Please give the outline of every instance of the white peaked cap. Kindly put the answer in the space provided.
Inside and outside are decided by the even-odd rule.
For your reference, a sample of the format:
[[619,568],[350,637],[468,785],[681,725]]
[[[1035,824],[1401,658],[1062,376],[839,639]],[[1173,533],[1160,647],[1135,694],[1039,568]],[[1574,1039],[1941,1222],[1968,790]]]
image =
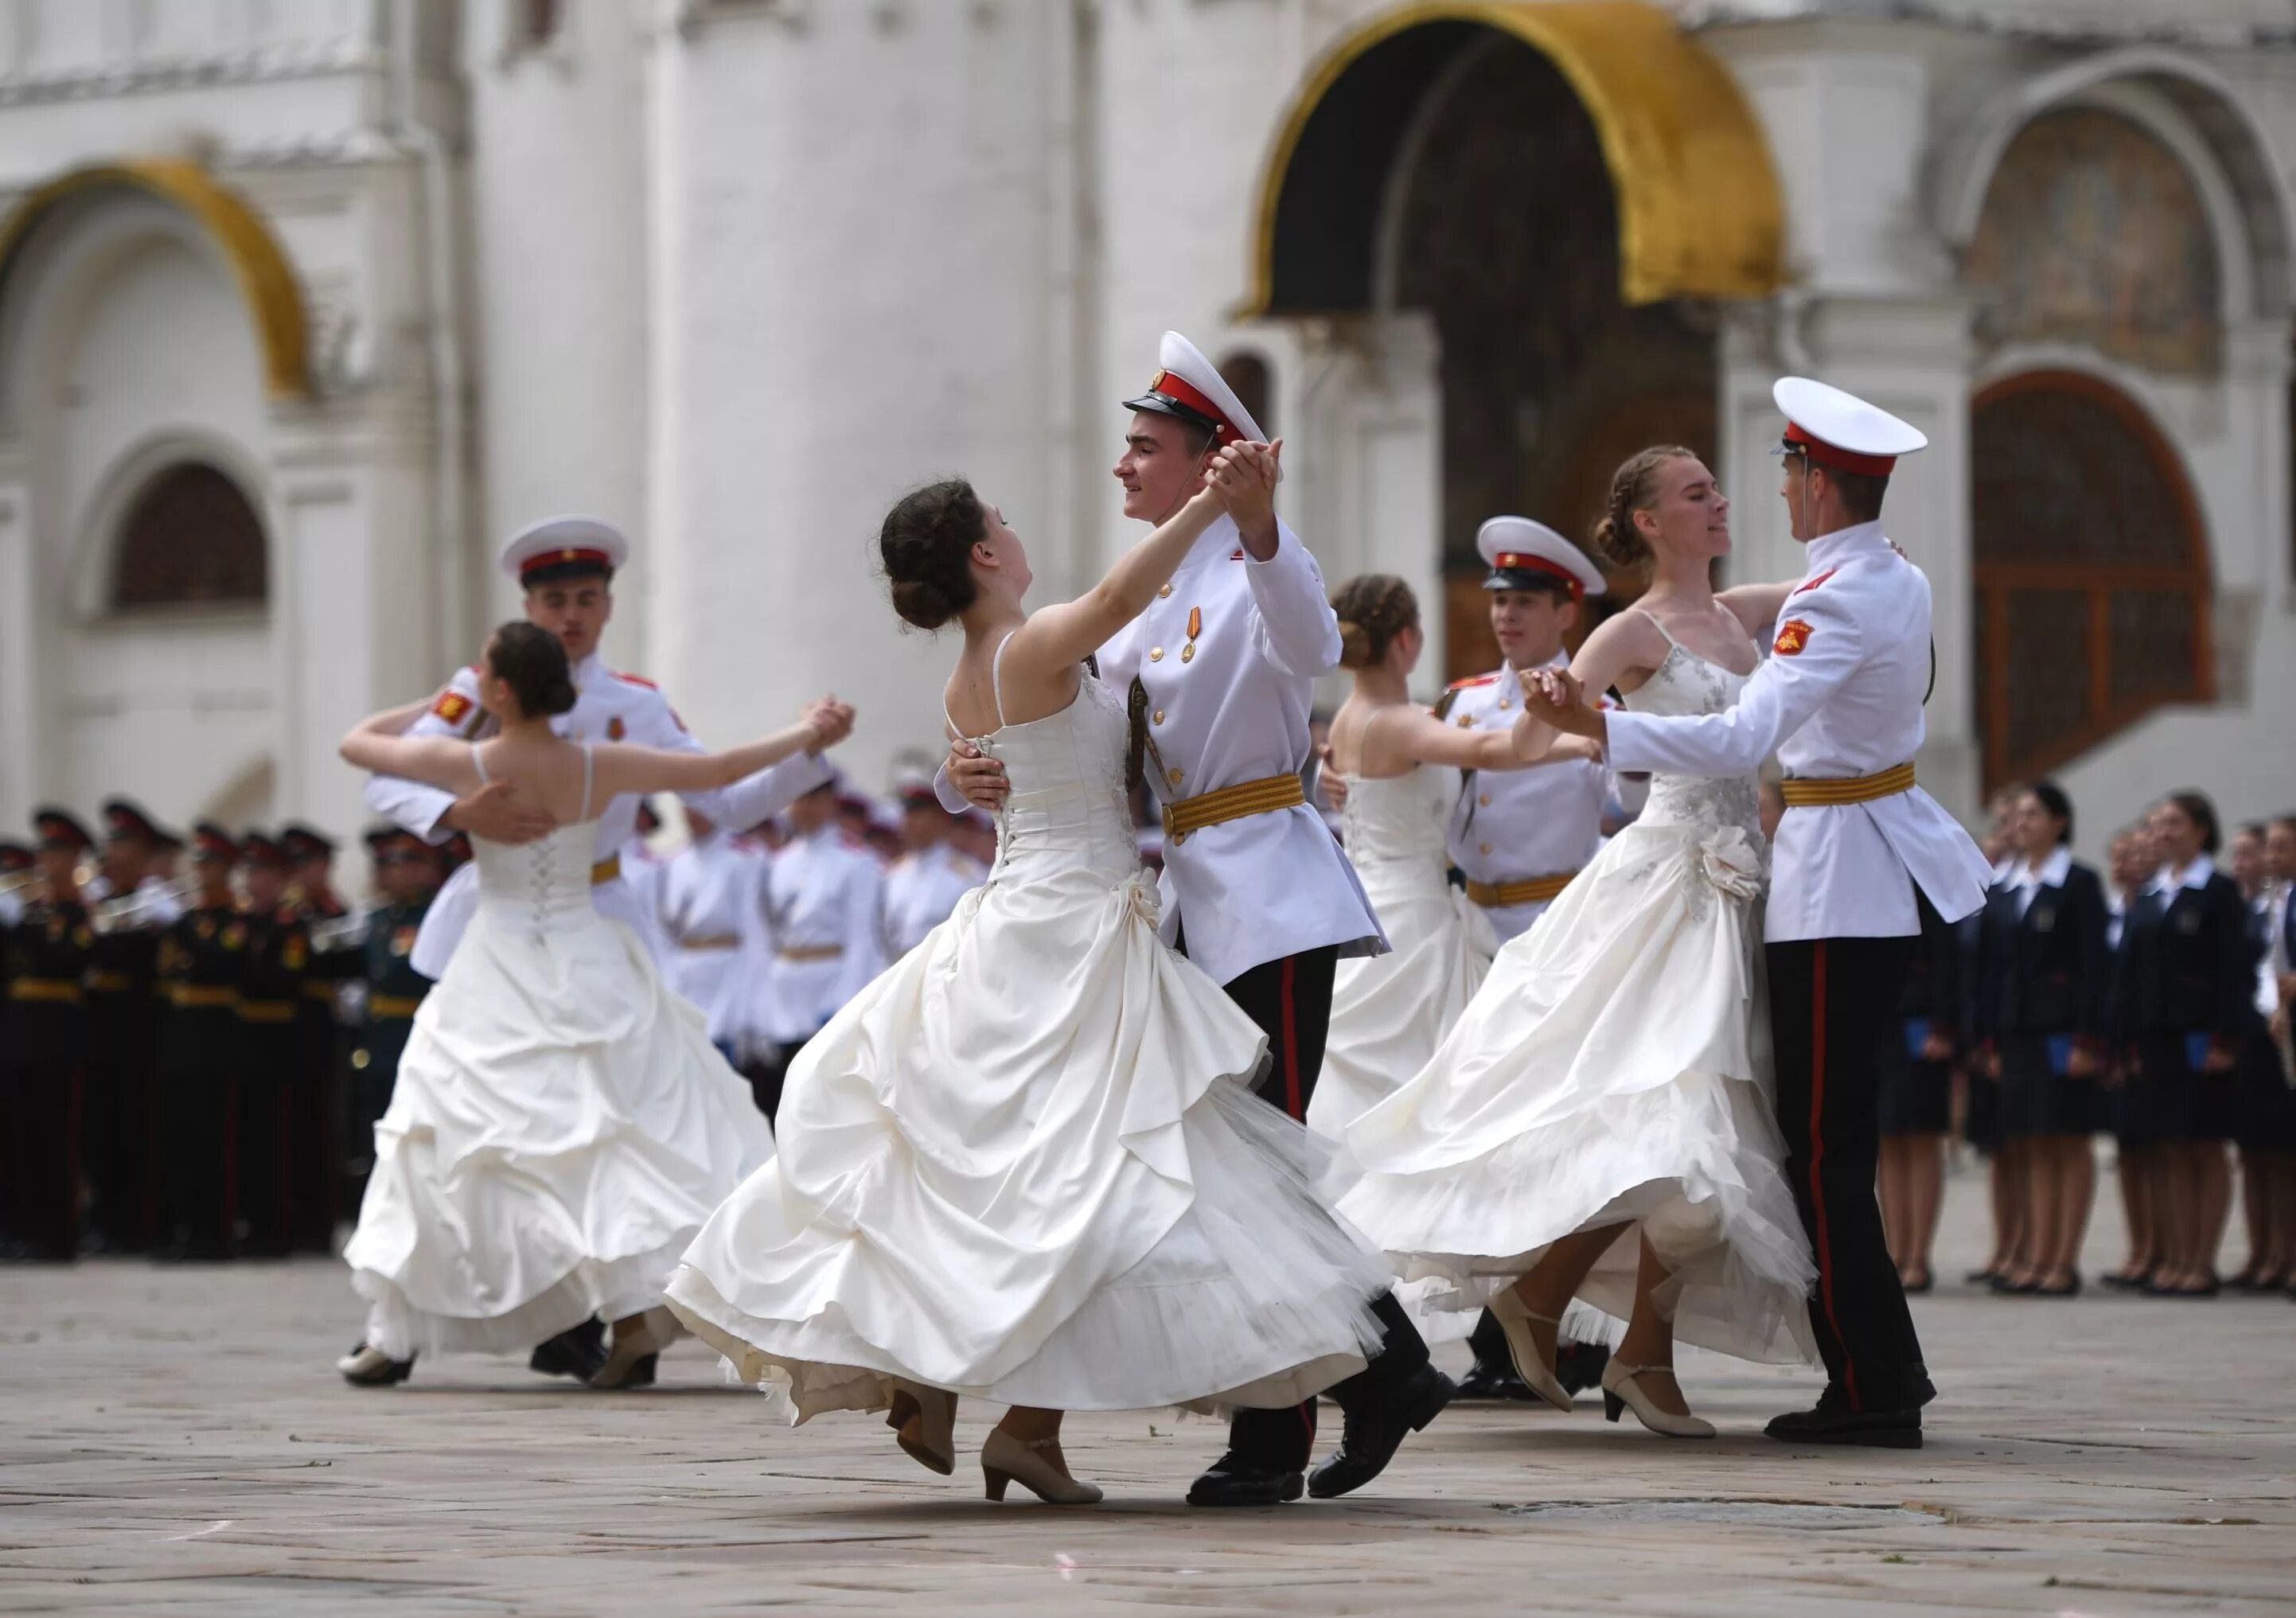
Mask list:
[[630,546],[625,535],[613,524],[601,518],[584,515],[563,515],[543,520],[517,532],[503,546],[498,562],[502,571],[513,580],[521,580],[530,569],[566,563],[589,561],[619,571],[627,560]]
[[1222,431],[1222,441],[1237,439],[1266,443],[1264,432],[1216,368],[1189,340],[1177,332],[1165,331],[1160,342],[1159,369],[1144,395],[1123,402],[1128,408],[1166,414]]
[[1539,577],[1558,578],[1570,587],[1573,596],[1604,595],[1608,585],[1601,570],[1578,547],[1546,525],[1520,516],[1502,515],[1487,520],[1478,530],[1477,548],[1492,572],[1484,586],[1488,589],[1525,588]]
[[1887,476],[1893,468],[1896,457],[1927,448],[1927,436],[1901,419],[1850,393],[1813,379],[1792,376],[1779,379],[1773,387],[1773,399],[1788,422],[1784,441],[1787,448],[1805,453],[1818,464],[1848,472]]

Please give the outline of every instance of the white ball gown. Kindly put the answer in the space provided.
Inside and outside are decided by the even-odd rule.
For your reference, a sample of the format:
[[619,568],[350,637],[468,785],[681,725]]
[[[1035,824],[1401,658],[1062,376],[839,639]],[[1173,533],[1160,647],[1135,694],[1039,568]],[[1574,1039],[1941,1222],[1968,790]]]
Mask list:
[[1375,778],[1349,776],[1341,826],[1345,847],[1392,949],[1385,955],[1342,960],[1337,967],[1324,1061],[1306,1118],[1311,1129],[1329,1139],[1339,1140],[1354,1120],[1420,1071],[1474,997],[1499,945],[1487,916],[1448,881],[1447,825],[1461,788],[1461,772],[1449,767],[1421,765],[1400,776]]
[[[1815,1271],[1783,1165],[1784,1144],[1773,1113],[1761,955],[1764,863],[1756,780],[1658,776],[1644,809],[1564,891],[1536,927],[1504,946],[1480,990],[1426,1067],[1348,1129],[1346,1148],[1366,1172],[1340,1202],[1342,1214],[1386,1249],[1406,1279],[1439,1278],[1453,1308],[1476,1308],[1521,1276],[1562,1236],[1634,1220],[1674,1270],[1660,1296],[1678,1339],[1758,1361],[1813,1359],[1804,1299]],[[1677,646],[1628,703],[1633,710],[1681,715],[1725,710],[1746,679]],[[1582,1285],[1565,1334],[1615,1342],[1633,1302],[1639,1248],[1629,1228]]]
[[1068,1409],[1292,1405],[1359,1369],[1381,1341],[1368,1302],[1390,1284],[1386,1268],[1317,1198],[1315,1138],[1242,1088],[1264,1062],[1265,1037],[1206,974],[1158,940],[1154,885],[1142,875],[1121,776],[1127,719],[1115,693],[1089,675],[1068,708],[977,741],[1005,767],[1011,789],[990,879],[831,1021],[792,1063],[777,1121],[779,1156],[747,1180],[703,1228],[668,1290],[680,1320],[726,1355],[742,1378],[786,1394],[795,1422],[826,1410],[886,1409],[899,1379],[1001,1403]]
[[601,916],[590,900],[595,822],[585,818],[522,847],[475,842],[479,895],[473,921],[414,1019],[389,1109],[375,1128],[375,1162],[346,1259],[371,1310],[365,1343],[394,1359],[455,1351],[523,1351],[588,1318],[616,1319],[659,1305],[671,1269],[714,1208],[774,1151],[770,1130],[742,1080],[710,1044],[702,1014],[663,986],[646,945],[626,925]]

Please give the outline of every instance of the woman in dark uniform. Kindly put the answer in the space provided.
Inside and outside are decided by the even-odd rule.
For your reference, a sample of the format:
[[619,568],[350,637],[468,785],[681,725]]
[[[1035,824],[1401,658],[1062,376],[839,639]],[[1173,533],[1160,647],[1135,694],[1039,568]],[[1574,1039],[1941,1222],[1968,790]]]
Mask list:
[[2150,823],[2161,868],[2131,907],[2125,922],[2115,991],[2118,1030],[2127,1067],[2119,1127],[2123,1146],[2160,1151],[2153,1212],[2159,1252],[2145,1290],[2164,1296],[2213,1296],[2219,1288],[2213,1263],[2230,1205],[2230,1170],[2226,1147],[2237,1112],[2234,1069],[2251,1031],[2253,976],[2246,908],[2233,881],[2215,868],[2212,858],[2220,842],[2214,806],[2198,792],[2176,793],[2153,809]]
[[1980,930],[1974,973],[1972,1030],[1980,1045],[1978,1059],[1999,1083],[1999,1127],[2005,1142],[2017,1142],[2025,1169],[2024,1242],[2015,1268],[1994,1284],[1999,1292],[2069,1297],[2080,1291],[2078,1258],[2095,1195],[2094,1134],[2105,1125],[2102,1079],[2109,1049],[2107,1011],[2111,971],[2103,884],[2095,870],[2070,858],[2073,807],[2055,784],[2040,780],[2021,793],[2013,823],[2014,858],[2010,875],[1989,895]]
[[1917,895],[1923,932],[1898,1006],[1900,1022],[1883,1037],[1878,1109],[1881,1140],[1878,1187],[1887,1244],[1906,1292],[1927,1293],[1933,1284],[1931,1255],[1941,1203],[1946,1143],[1951,1129],[1953,1062],[1957,1051],[1963,969],[1956,927],[1940,921],[1925,899]]

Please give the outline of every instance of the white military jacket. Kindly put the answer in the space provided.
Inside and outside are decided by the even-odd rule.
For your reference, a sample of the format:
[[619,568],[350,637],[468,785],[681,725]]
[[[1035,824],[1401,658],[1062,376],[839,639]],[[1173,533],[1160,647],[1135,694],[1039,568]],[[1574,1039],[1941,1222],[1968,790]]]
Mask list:
[[[1123,694],[1138,677],[1146,695],[1146,731],[1156,748],[1144,764],[1157,796],[1166,804],[1219,788],[1303,770],[1313,753],[1308,726],[1315,679],[1337,666],[1341,643],[1320,571],[1294,532],[1279,522],[1277,553],[1265,563],[1249,558],[1233,519],[1223,513],[1199,538],[1170,582],[1141,616],[1118,632],[1098,653],[1100,677]],[[1342,955],[1383,953],[1387,942],[1352,866],[1315,809],[1304,803],[1203,828],[1164,845],[1160,930],[1217,981],[1226,984],[1261,963],[1323,946],[1338,945]]]
[[881,924],[886,957],[890,960],[904,955],[952,914],[960,898],[987,879],[987,868],[944,842],[903,856],[884,875]]
[[764,1039],[786,1047],[810,1038],[886,965],[879,924],[882,872],[873,853],[847,842],[840,827],[832,823],[791,841],[770,857],[765,882],[772,955],[758,993],[758,1028]]
[[[1600,761],[1572,760],[1521,769],[1472,772],[1453,811],[1449,829],[1449,855],[1462,873],[1478,882],[1495,885],[1582,870],[1600,849],[1602,815],[1610,793],[1609,769]],[[1521,678],[1510,664],[1498,670],[1456,684],[1447,692],[1446,718],[1465,729],[1509,729],[1521,714]],[[1547,909],[1551,899],[1485,909],[1502,942],[1523,932]],[[1567,668],[1568,653],[1559,653],[1546,667]]]
[[[1771,653],[1729,710],[1708,716],[1672,716],[1613,711],[1607,716],[1609,759],[1613,768],[1716,776],[1751,776],[1774,749],[1790,777],[1836,778],[1871,776],[1914,760],[1926,735],[1923,707],[1930,681],[1931,600],[1928,579],[1871,522],[1841,530],[1809,542],[1808,575],[1782,608]],[[1919,932],[1916,885],[1947,923],[1957,921],[1982,906],[1991,871],[1966,831],[1917,786],[1864,803],[1789,808],[1775,836],[1766,934],[1774,943],[1830,938],[1906,936]]]
[[[704,752],[652,681],[608,669],[595,653],[571,670],[578,694],[574,708],[553,721],[554,733],[574,741],[621,742],[678,751]],[[816,755],[800,753],[726,787],[683,794],[685,801],[730,829],[747,829],[784,809],[800,795],[831,778],[830,768]],[[410,960],[415,970],[435,980],[442,973],[476,907],[475,864],[458,869],[443,886],[426,915]],[[371,777],[364,793],[367,808],[435,844],[449,835],[438,821],[455,801],[454,793],[402,778],[379,775]],[[407,734],[479,738],[493,729],[479,702],[477,670],[465,667]],[[595,821],[595,858],[603,862],[617,856],[636,834],[638,799],[624,793],[609,801]],[[644,939],[652,937],[621,880],[599,883],[593,896],[600,911],[633,927]]]
[[664,976],[670,988],[704,1012],[711,1039],[742,1051],[756,1030],[756,983],[767,951],[767,857],[760,850],[743,846],[731,834],[715,827],[709,835],[693,841],[661,865],[652,884],[665,955]]

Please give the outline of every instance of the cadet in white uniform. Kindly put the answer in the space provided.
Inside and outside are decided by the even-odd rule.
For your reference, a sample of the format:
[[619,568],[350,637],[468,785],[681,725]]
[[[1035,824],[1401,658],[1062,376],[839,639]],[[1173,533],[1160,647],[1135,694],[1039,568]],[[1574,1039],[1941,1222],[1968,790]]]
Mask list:
[[1918,936],[1923,896],[1948,924],[1975,912],[1984,900],[1989,868],[1967,833],[1914,782],[1932,658],[1930,582],[1883,535],[1879,510],[1896,457],[1926,447],[1920,431],[1862,400],[1812,380],[1787,378],[1774,391],[1786,419],[1784,492],[1795,538],[1808,543],[1808,573],[1783,606],[1770,656],[1727,711],[1695,717],[1587,710],[1568,677],[1544,677],[1566,706],[1538,701],[1541,717],[1603,742],[1614,768],[1718,776],[1750,776],[1775,749],[1788,773],[1767,910],[1768,990],[1776,1072],[1776,1108],[1792,1179],[1819,1271],[1810,1318],[1830,1378],[1817,1408],[1774,1419],[1770,1435],[1792,1441],[1919,1447],[1921,1407],[1934,1396],[1876,1207],[1878,1040],[1890,1037]]
[[[612,575],[627,561],[628,543],[619,530],[600,519],[575,516],[547,520],[514,535],[503,548],[499,565],[524,588],[527,616],[567,642],[578,697],[575,707],[553,723],[555,732],[570,739],[626,742],[681,751],[702,751],[656,685],[606,667],[596,650],[597,638],[611,616]],[[381,776],[371,777],[365,793],[367,807],[430,842],[442,843],[455,829],[496,841],[527,841],[550,829],[486,793],[463,801],[428,785]],[[730,828],[746,828],[772,815],[830,775],[824,760],[810,752],[791,759],[724,789],[687,794],[687,800]],[[652,939],[621,878],[621,856],[635,830],[638,800],[625,795],[611,801],[597,818],[594,897],[599,910]],[[441,975],[476,904],[475,868],[465,866],[451,876],[425,917],[412,959],[414,969],[433,979]],[[488,735],[488,719],[479,703],[476,670],[462,669],[408,735]],[[850,710],[824,698],[815,705],[814,717],[832,719],[828,733],[840,738],[850,727]]]
[[883,870],[872,850],[851,841],[840,823],[838,785],[835,778],[801,795],[784,815],[793,835],[771,856],[766,876],[766,908],[771,940],[771,962],[759,987],[758,1032],[776,1048],[764,1064],[769,1071],[756,1085],[759,1103],[770,1118],[777,1112],[782,1080],[791,1057],[887,965],[879,926]]
[[895,959],[906,953],[950,915],[963,897],[987,879],[988,868],[955,847],[951,837],[958,824],[939,805],[931,781],[922,778],[902,784],[898,792],[901,808],[900,834],[906,850],[884,874],[881,926],[886,959]]
[[[1208,973],[1268,1036],[1271,1069],[1259,1094],[1302,1122],[1320,1070],[1337,960],[1385,950],[1385,939],[1352,867],[1304,793],[1302,775],[1314,750],[1309,724],[1315,679],[1336,668],[1341,649],[1337,620],[1315,559],[1271,508],[1245,527],[1225,513],[1210,525],[1152,605],[1098,652],[1099,678],[1129,693],[1135,762],[1160,801],[1165,837],[1160,885],[1161,935]],[[1156,523],[1201,488],[1206,456],[1231,442],[1264,442],[1259,427],[1211,364],[1178,333],[1166,333],[1148,391],[1124,403],[1134,415],[1115,473],[1126,488],[1126,515]],[[1388,1294],[1373,1305],[1386,1329],[1386,1346],[1366,1369],[1328,1391],[1347,1419],[1341,1446],[1305,1482],[1318,1499],[1349,1492],[1377,1476],[1407,1433],[1432,1420],[1453,1392],[1401,1307]],[[1291,1410],[1239,1410],[1227,1452],[1190,1490],[1191,1505],[1265,1506],[1297,1497],[1314,1442],[1314,1400]],[[968,764],[968,780],[995,774],[991,765]]]
[[666,954],[665,977],[671,988],[704,1012],[711,1040],[733,1066],[742,1067],[757,1032],[758,981],[751,973],[767,951],[766,892],[768,860],[761,852],[744,845],[698,809],[687,809],[688,843],[661,864],[654,889]]

